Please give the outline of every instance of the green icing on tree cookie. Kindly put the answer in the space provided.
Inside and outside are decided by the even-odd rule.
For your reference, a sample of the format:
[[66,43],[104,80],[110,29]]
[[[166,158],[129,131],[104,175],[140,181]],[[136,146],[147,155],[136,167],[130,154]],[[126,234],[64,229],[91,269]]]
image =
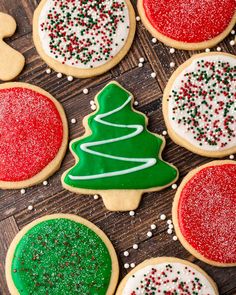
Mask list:
[[110,82],[97,96],[98,110],[87,118],[90,133],[86,133],[86,136],[80,138],[72,142],[71,149],[79,159],[76,165],[67,172],[63,180],[66,185],[76,188],[80,188],[94,190],[125,189],[146,189],[162,187],[166,186],[174,181],[177,177],[178,173],[176,168],[163,161],[160,156],[163,146],[163,139],[155,134],[149,132],[146,127],[146,117],[142,114],[133,110],[132,107],[133,98],[131,94],[115,82]]
[[15,250],[11,271],[13,281],[20,295],[62,295],[66,294],[71,295],[105,295],[109,285],[111,276],[112,266],[111,258],[108,249],[100,237],[88,227],[84,225],[68,219],[61,218],[57,219],[53,219],[41,222],[32,228],[22,237]]

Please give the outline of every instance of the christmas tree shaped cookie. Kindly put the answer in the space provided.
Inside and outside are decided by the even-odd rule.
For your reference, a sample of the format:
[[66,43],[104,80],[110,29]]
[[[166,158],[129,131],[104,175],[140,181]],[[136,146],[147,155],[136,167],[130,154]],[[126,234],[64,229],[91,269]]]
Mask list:
[[163,161],[161,157],[161,153],[165,145],[165,141],[163,137],[149,132],[146,127],[148,122],[146,117],[132,108],[133,96],[123,88],[117,82],[111,82],[96,96],[95,100],[98,106],[98,111],[84,118],[84,125],[86,129],[85,135],[71,142],[70,148],[76,160],[76,164],[70,169],[63,174],[62,179],[63,186],[67,189],[76,193],[95,194],[100,194],[107,209],[114,211],[120,211],[133,210],[138,207],[143,192],[158,191],[166,187],[175,182],[178,177],[178,171],[174,166]]

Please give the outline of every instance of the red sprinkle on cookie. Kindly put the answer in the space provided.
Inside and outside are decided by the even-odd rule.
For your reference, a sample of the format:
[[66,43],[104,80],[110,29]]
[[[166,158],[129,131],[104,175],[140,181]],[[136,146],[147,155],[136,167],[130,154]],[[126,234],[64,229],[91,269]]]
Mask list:
[[47,97],[47,93],[40,89],[27,84],[15,83],[3,84],[0,90],[0,187],[4,186],[4,182],[12,182],[12,189],[17,182],[23,182],[35,177],[53,161],[57,156],[61,157],[55,163],[55,167],[51,167],[46,173],[44,178],[54,170],[64,155],[62,147],[67,136],[67,132],[63,126],[65,119],[64,113],[61,107],[51,96]]
[[221,266],[231,266],[236,264],[236,220],[235,216],[236,208],[236,162],[232,161],[215,161],[196,169],[189,173],[183,181],[176,194],[173,206],[173,218],[176,230],[182,244],[194,255],[198,258],[210,264]]

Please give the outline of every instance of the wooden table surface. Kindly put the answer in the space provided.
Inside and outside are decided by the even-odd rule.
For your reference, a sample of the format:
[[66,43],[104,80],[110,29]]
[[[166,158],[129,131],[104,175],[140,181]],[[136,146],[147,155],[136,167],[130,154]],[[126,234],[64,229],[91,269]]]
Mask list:
[[[119,257],[121,278],[129,271],[123,268],[124,263],[139,263],[148,258],[155,256],[174,256],[192,261],[202,267],[216,282],[222,295],[236,294],[236,268],[219,268],[210,266],[196,259],[185,250],[178,241],[173,241],[173,235],[168,235],[166,221],[161,221],[159,217],[162,213],[166,214],[167,218],[171,218],[171,206],[175,191],[170,188],[160,192],[145,194],[139,208],[133,218],[128,212],[122,213],[107,212],[101,199],[96,200],[88,196],[78,196],[63,189],[60,182],[61,173],[72,166],[75,160],[68,151],[61,168],[55,175],[49,178],[47,186],[39,185],[29,189],[23,195],[19,190],[9,191],[0,190],[0,294],[9,295],[5,281],[4,268],[5,255],[8,247],[13,238],[22,227],[37,218],[48,214],[61,212],[77,214],[93,222],[105,232],[113,243]],[[101,88],[109,81],[116,80],[133,93],[139,104],[137,109],[145,113],[149,119],[149,130],[161,134],[165,128],[161,108],[163,90],[173,70],[169,63],[173,61],[178,66],[190,57],[194,52],[177,51],[170,55],[169,48],[159,42],[152,44],[152,37],[146,30],[140,22],[138,22],[135,40],[130,51],[123,61],[111,71],[97,78],[80,80],[75,78],[73,82],[68,82],[66,78],[58,79],[54,71],[49,75],[45,73],[47,67],[36,52],[32,40],[32,21],[33,13],[39,1],[33,0],[0,0],[0,11],[11,14],[16,20],[18,24],[18,29],[15,35],[8,40],[9,44],[23,53],[26,58],[26,65],[18,80],[42,87],[60,101],[64,107],[67,115],[70,128],[70,140],[83,134],[82,118],[91,112],[90,102]],[[199,156],[177,146],[166,136],[167,144],[162,157],[177,166],[180,171],[179,183],[185,174],[193,168],[211,160]],[[236,53],[236,46],[232,47],[228,42],[234,38],[230,35],[219,46],[226,52]],[[149,230],[152,223],[157,225],[152,238],[148,238],[146,234]],[[145,58],[144,66],[139,69],[138,64],[140,56]],[[140,245],[138,250],[133,250],[132,246],[135,242]],[[89,94],[85,95],[82,91],[85,87],[89,89]],[[129,257],[124,257],[123,253],[127,249],[130,253]],[[27,209],[31,203],[34,207],[33,212]],[[76,124],[69,123],[73,117],[77,120]],[[156,78],[151,77],[151,72],[156,72]]]

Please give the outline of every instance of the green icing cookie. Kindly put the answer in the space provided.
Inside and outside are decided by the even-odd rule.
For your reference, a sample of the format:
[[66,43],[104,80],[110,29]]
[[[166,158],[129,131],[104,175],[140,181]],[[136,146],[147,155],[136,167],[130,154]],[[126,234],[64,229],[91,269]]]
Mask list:
[[90,294],[93,295],[106,295],[111,280],[112,272],[112,261],[109,250],[103,240],[91,229],[85,225],[66,218],[58,218],[43,221],[35,225],[25,233],[16,246],[11,263],[11,276],[14,284],[20,295],[62,295],[66,294],[71,295],[75,294],[82,295]]
[[98,111],[88,116],[86,122],[88,127],[86,135],[71,142],[71,150],[78,160],[75,166],[70,169],[63,175],[62,180],[64,186],[68,189],[74,191],[74,189],[101,190],[148,190],[151,188],[157,188],[156,190],[169,185],[175,181],[178,176],[178,172],[176,168],[161,159],[161,153],[165,143],[162,137],[148,131],[146,127],[147,122],[145,116],[132,108],[133,96],[117,83],[111,81],[97,96]]

